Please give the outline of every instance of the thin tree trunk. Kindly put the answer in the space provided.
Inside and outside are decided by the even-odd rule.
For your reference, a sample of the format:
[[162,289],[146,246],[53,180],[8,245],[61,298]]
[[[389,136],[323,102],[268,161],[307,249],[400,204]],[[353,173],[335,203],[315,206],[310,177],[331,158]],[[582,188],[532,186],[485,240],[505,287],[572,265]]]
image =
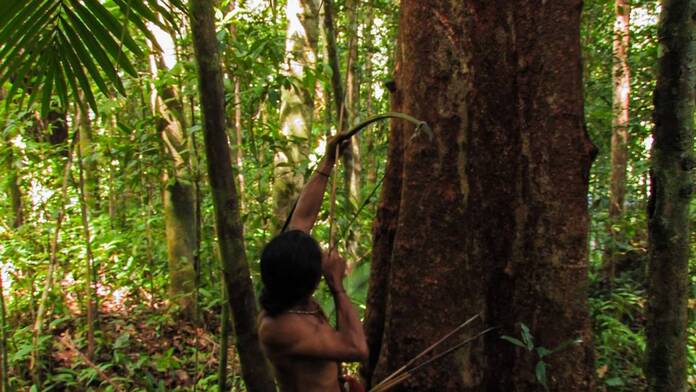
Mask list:
[[[9,192],[12,209],[12,226],[15,228],[19,228],[24,222],[23,204],[21,190],[19,186],[19,174],[18,161],[15,161],[14,146],[9,137],[11,135],[6,135],[4,139],[7,148],[6,167],[8,194]],[[4,100],[5,91],[0,87],[0,101]]]
[[95,302],[96,292],[95,288],[96,282],[94,278],[96,275],[94,265],[94,261],[91,244],[91,238],[89,226],[89,209],[86,191],[86,184],[84,164],[82,156],[83,151],[81,136],[84,134],[80,130],[78,138],[78,146],[77,151],[79,178],[79,192],[82,224],[86,251],[86,285],[85,296],[87,319],[87,339],[88,345],[87,352],[87,356],[91,361],[94,357],[95,349],[95,326],[97,317],[97,311]]
[[148,270],[146,276],[149,280],[150,298],[149,305],[151,309],[154,309],[154,300],[155,296],[154,283],[154,261],[152,247],[152,233],[150,221],[152,210],[152,192],[147,177],[143,163],[142,144],[139,153],[139,173],[141,189],[145,191],[141,193],[141,198],[140,202],[141,206],[141,216],[144,221],[146,248],[145,253],[148,266]]
[[603,269],[608,275],[609,281],[613,282],[615,271],[614,257],[617,250],[617,244],[621,239],[620,233],[614,228],[622,216],[626,187],[626,174],[628,158],[629,118],[630,92],[630,69],[628,61],[628,55],[630,40],[630,5],[627,0],[616,0],[615,6],[616,14],[613,43],[613,112],[611,146],[611,168],[609,218],[610,243],[604,257]]
[[[202,177],[200,169],[200,160],[198,150],[198,143],[195,133],[189,134],[189,143],[191,154],[191,170],[193,179],[194,199],[194,236],[195,240],[194,247],[194,255],[193,259],[194,263],[196,296],[195,301],[198,304],[198,288],[200,287],[201,275],[200,247],[201,241],[202,219],[202,196],[200,186],[200,182]],[[191,112],[191,125],[195,126],[195,111]],[[193,110],[193,97],[191,97],[192,108]],[[196,313],[196,321],[198,318],[198,313]]]
[[261,350],[256,329],[256,319],[257,313],[256,302],[244,248],[243,228],[239,217],[239,201],[231,170],[232,166],[225,125],[225,100],[220,59],[218,51],[212,0],[191,0],[189,4],[194,47],[198,66],[200,98],[202,105],[204,123],[204,134],[210,183],[212,190],[223,275],[233,317],[243,377],[249,392],[275,392],[275,385],[267,362]]
[[221,280],[221,285],[223,293],[224,302],[222,308],[221,315],[220,338],[218,377],[218,391],[227,391],[227,385],[226,387],[227,378],[228,356],[228,349],[230,324],[229,320],[230,316],[229,307],[229,302],[227,298],[227,292],[224,280]]
[[587,235],[589,219],[587,200],[589,174],[594,148],[584,129],[583,96],[579,35],[581,0],[495,2],[463,2],[459,0],[402,0],[393,110],[427,121],[433,132],[432,142],[422,134],[411,141],[413,125],[395,120],[391,131],[387,172],[375,226],[373,256],[366,321],[371,356],[365,373],[370,381],[380,381],[448,331],[479,312],[484,322],[474,328],[499,327],[499,332],[477,341],[413,376],[399,391],[500,391],[533,392],[544,390],[537,375],[539,356],[500,339],[500,335],[520,336],[519,322],[528,325],[537,347],[555,348],[568,343],[568,347],[545,357],[549,391],[592,391],[595,372],[587,306]]
[[234,142],[236,163],[237,176],[239,187],[240,203],[241,201],[243,206],[243,198],[245,186],[243,171],[243,150],[242,127],[242,113],[241,88],[241,82],[240,77],[236,76],[233,78],[234,84],[234,128],[236,137]]
[[[331,81],[337,122],[338,133],[344,132],[357,117],[349,109],[356,109],[355,85],[346,83],[349,89],[346,97],[342,79],[336,41],[336,32],[334,20],[334,5],[333,0],[324,0],[324,28],[327,45],[327,49],[329,60],[329,65],[332,70],[332,76]],[[356,142],[358,138],[354,137],[344,151],[342,157],[344,169],[344,190],[348,201],[348,211],[353,211],[352,206],[357,205],[359,197],[358,177],[353,176],[355,169],[355,157],[360,157]],[[353,269],[352,260],[357,259],[357,243],[356,232],[351,229],[345,241],[345,246],[352,256],[348,271]],[[349,48],[347,80],[352,83],[356,80],[351,78],[352,68],[351,61],[355,60],[350,54],[357,54],[357,33],[355,37],[349,32]],[[349,24],[354,23],[354,14],[350,14],[349,19]],[[354,8],[355,4],[351,2],[350,6]]]
[[11,392],[9,385],[9,375],[8,373],[9,369],[7,351],[7,331],[6,310],[4,294],[4,289],[2,277],[2,271],[0,271],[0,345],[1,366],[0,370],[1,376],[0,388],[0,392]]
[[[348,38],[348,53],[346,63],[347,68],[346,79],[346,94],[345,101],[347,116],[348,116],[346,130],[355,125],[361,120],[360,111],[360,88],[358,54],[359,39],[358,41],[358,20],[360,0],[347,0],[346,4],[348,24],[347,32]],[[349,203],[351,213],[356,210],[360,200],[361,180],[360,137],[356,135],[351,139],[349,148],[343,153],[344,173],[344,187]],[[349,266],[349,272],[354,266],[354,262],[358,257],[359,232],[350,227],[345,242],[346,249],[352,257]]]
[[306,69],[315,67],[318,35],[318,0],[287,0],[287,15],[288,21],[286,45],[286,60],[282,71],[284,75],[290,79],[293,86],[281,88],[280,126],[286,147],[275,154],[274,161],[274,173],[273,196],[275,221],[273,226],[278,230],[287,217],[293,204],[300,192],[304,183],[303,173],[299,172],[298,168],[308,155],[313,115],[313,88],[307,88],[304,84]]
[[[242,169],[243,165],[242,128],[242,112],[241,89],[241,81],[240,77],[234,74],[234,62],[230,55],[224,57],[225,71],[229,80],[233,81],[234,89],[233,102],[233,106],[228,123],[234,125],[233,132],[230,137],[232,144],[233,155],[233,160],[236,161],[237,185],[239,190],[240,200],[242,211],[244,208],[244,202],[243,198],[244,192],[244,177]],[[230,23],[228,27],[228,31],[232,40],[236,40],[237,35],[236,23]],[[235,0],[229,2],[225,11],[229,13],[233,12],[238,2]]]
[[[364,28],[364,32],[366,52],[364,78],[366,86],[365,97],[366,114],[368,118],[373,115],[373,46],[373,39],[372,30],[374,23],[374,9],[372,4],[369,4],[368,11],[367,20]],[[366,136],[367,140],[367,167],[366,182],[373,185],[377,179],[377,163],[374,144],[375,142],[374,132],[368,132]]]
[[684,392],[688,390],[687,377],[687,342],[689,279],[689,205],[694,188],[692,174],[696,161],[693,154],[694,90],[696,82],[696,26],[693,19],[696,14],[696,0],[664,0],[657,33],[660,49],[656,88],[654,94],[655,103],[651,178],[651,192],[648,208],[649,258],[647,323],[647,357],[646,374],[650,391],[663,392]]
[[24,222],[24,212],[21,189],[20,190],[19,183],[18,162],[15,158],[14,149],[14,145],[6,137],[5,142],[7,146],[6,168],[8,193],[9,193],[12,209],[12,226],[15,228],[19,228]]
[[[109,189],[108,196],[108,210],[110,225],[113,230],[116,227],[118,202],[117,199],[116,183],[113,164],[114,156],[110,145],[109,138],[107,138],[106,145],[106,154],[108,158],[108,185]],[[115,115],[112,119],[112,129],[118,129],[118,121]]]
[[60,208],[56,220],[56,224],[50,244],[49,264],[46,279],[34,322],[32,334],[32,353],[29,366],[34,384],[40,389],[41,385],[40,368],[39,364],[41,351],[40,352],[39,342],[44,326],[44,318],[48,303],[48,296],[53,287],[54,273],[58,260],[58,243],[60,232],[65,215],[65,207],[68,201],[68,187],[72,162],[72,151],[75,139],[67,149],[67,161],[65,165],[62,183]]
[[628,157],[629,117],[630,91],[630,69],[628,61],[628,54],[630,42],[630,5],[627,0],[616,0],[616,19],[614,28],[613,51],[613,110],[611,156],[612,167],[611,180],[609,216],[613,218],[620,216],[623,211],[626,181],[626,170]]
[[[347,0],[346,2],[348,25],[348,52],[347,61],[346,92],[345,103],[348,116],[346,129],[355,125],[361,120],[360,113],[360,66],[358,56],[359,39],[358,32],[359,28],[358,23],[360,0]],[[353,201],[353,203],[357,203],[360,195],[360,176],[361,172],[360,149],[359,137],[357,135],[352,138],[350,150],[349,160],[344,158],[346,186],[347,194]]]
[[79,140],[78,147],[80,155],[84,158],[83,163],[83,169],[85,184],[84,195],[89,211],[97,211],[99,203],[98,196],[98,183],[97,162],[94,156],[94,144],[91,120],[87,108],[78,108],[77,113],[77,120],[79,132]]

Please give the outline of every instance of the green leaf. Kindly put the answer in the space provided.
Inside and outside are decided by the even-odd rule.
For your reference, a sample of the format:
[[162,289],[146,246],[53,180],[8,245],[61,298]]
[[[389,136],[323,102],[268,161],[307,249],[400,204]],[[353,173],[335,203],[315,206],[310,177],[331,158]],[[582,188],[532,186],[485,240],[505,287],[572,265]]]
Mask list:
[[539,361],[536,366],[535,371],[537,381],[544,387],[544,389],[548,391],[547,379],[546,370],[546,363],[542,361]]
[[[81,62],[85,67],[92,78],[103,94],[108,95],[110,91],[95,64],[85,48],[82,44],[77,34],[70,26],[67,21],[63,21],[63,30],[70,44],[66,49],[68,52],[72,52],[70,48],[74,49],[74,53],[76,57],[74,60],[79,65]],[[76,63],[71,64],[74,70],[76,67]],[[68,53],[68,59],[70,60],[70,53]],[[85,89],[84,83],[81,88]],[[88,82],[86,87],[89,87]]]
[[[34,62],[27,59],[27,57],[20,54],[23,52],[32,52],[31,45],[38,41],[47,42],[44,40],[39,40],[38,33],[49,23],[48,19],[52,18],[53,10],[50,9],[51,3],[46,4],[50,7],[40,9],[37,17],[32,20],[33,23],[28,26],[23,35],[19,32],[15,32],[16,39],[14,44],[8,43],[5,46],[0,52],[0,59],[5,59],[0,66],[0,75],[7,71],[3,79],[14,69],[17,63],[26,62]],[[39,50],[34,50],[35,53],[43,53]],[[0,42],[8,42],[3,40],[0,37]],[[54,4],[52,8],[57,8]],[[6,31],[13,33],[9,29]]]
[[119,76],[118,76],[113,64],[106,53],[104,49],[97,41],[93,35],[76,14],[71,11],[67,8],[65,8],[66,14],[68,17],[68,21],[75,30],[79,38],[79,41],[88,49],[107,76],[121,94],[125,96],[126,95],[124,87]]
[[130,20],[137,24],[136,19],[140,21],[143,26],[141,17],[156,24],[163,29],[168,29],[151,10],[146,6],[142,0],[113,0],[119,7],[124,15],[128,16]]
[[505,336],[501,336],[501,339],[505,340],[513,344],[522,348],[527,349],[527,346],[521,341],[515,338],[510,336],[504,335]]
[[5,25],[9,18],[16,13],[18,8],[25,3],[21,1],[11,0],[2,0],[0,3],[0,22],[2,22],[2,25]]
[[56,74],[55,67],[55,56],[52,56],[51,62],[46,68],[46,79],[43,85],[42,91],[43,93],[41,105],[41,112],[43,116],[47,115],[50,109],[51,100],[51,96],[54,79]]
[[116,40],[95,16],[86,8],[81,4],[81,0],[69,0],[73,3],[75,11],[83,21],[85,25],[89,27],[89,31],[94,34],[95,40],[101,45],[113,60],[132,76],[137,77],[137,72],[123,51],[123,47],[118,44]]
[[55,64],[54,73],[55,71],[54,80],[55,86],[57,95],[58,95],[62,107],[67,107],[68,103],[67,91],[66,82],[66,76],[63,71],[63,64],[56,59]]
[[15,36],[21,36],[23,31],[28,28],[25,26],[31,25],[35,18],[42,16],[38,11],[43,8],[41,3],[46,1],[44,0],[29,0],[24,3],[24,8],[10,20],[1,20],[3,26],[4,26],[0,32],[0,42],[4,43],[9,42],[9,38],[11,34]]
[[[87,101],[94,111],[96,113],[98,113],[98,106],[91,90],[90,84],[79,61],[63,34],[58,38],[66,49],[63,53],[67,59],[67,61],[63,63],[66,68],[66,75],[73,91],[73,95],[77,101],[79,98],[80,91],[84,92]],[[78,81],[83,87],[81,90],[77,85]]]
[[539,356],[539,358],[543,358],[548,355],[553,353],[554,351],[548,349],[544,347],[537,347],[536,349],[537,353]]
[[[138,28],[138,30],[144,34],[148,40],[156,42],[155,37],[147,26],[143,21],[143,17],[139,14],[135,12],[122,0],[113,0],[114,2],[125,16],[132,23]],[[133,0],[128,0],[130,1],[137,2]]]
[[529,328],[524,323],[520,323],[522,340],[523,340],[526,345],[528,350],[531,351],[534,349],[534,340]]
[[104,25],[108,29],[118,38],[118,41],[123,43],[131,52],[137,56],[142,56],[143,54],[139,45],[133,40],[126,27],[119,22],[114,15],[110,12],[100,3],[96,0],[85,0],[84,3],[90,10]]
[[608,386],[621,386],[625,385],[624,381],[619,377],[615,377],[605,380],[605,384]]

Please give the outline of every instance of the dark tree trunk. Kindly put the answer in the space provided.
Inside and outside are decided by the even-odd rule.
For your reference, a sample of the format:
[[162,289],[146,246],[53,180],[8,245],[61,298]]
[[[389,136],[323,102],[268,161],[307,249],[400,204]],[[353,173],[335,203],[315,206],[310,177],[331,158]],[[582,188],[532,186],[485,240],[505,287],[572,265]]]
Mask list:
[[583,341],[546,357],[549,389],[553,391],[587,391],[592,389],[594,369],[586,296],[588,215],[586,194],[594,148],[584,128],[579,36],[581,0],[504,2],[444,0],[402,0],[393,109],[427,121],[435,132],[432,142],[421,136],[408,143],[414,126],[396,121],[392,127],[387,174],[374,233],[373,261],[366,321],[371,357],[365,373],[374,381],[379,381],[464,320],[481,311],[485,326],[501,329],[415,375],[396,391],[537,391],[543,389],[535,375],[539,357],[499,338],[500,334],[520,337],[518,323],[528,325],[537,345],[549,349],[579,339]]
[[242,226],[239,213],[239,201],[235,187],[229,146],[225,129],[224,93],[220,60],[218,51],[212,0],[190,0],[191,23],[196,59],[199,69],[199,89],[203,112],[205,144],[208,164],[208,171],[213,198],[224,280],[234,324],[243,377],[249,391],[275,391],[275,385],[265,358],[260,348],[256,327],[257,307],[244,249]]
[[691,172],[696,163],[693,153],[694,89],[696,82],[696,0],[664,0],[662,4],[662,12],[658,28],[660,52],[656,90],[654,94],[654,142],[652,151],[651,192],[648,208],[649,250],[649,269],[647,323],[647,360],[646,373],[650,391],[682,392],[687,390],[687,336],[689,284],[688,264],[689,254],[689,205],[694,186]]

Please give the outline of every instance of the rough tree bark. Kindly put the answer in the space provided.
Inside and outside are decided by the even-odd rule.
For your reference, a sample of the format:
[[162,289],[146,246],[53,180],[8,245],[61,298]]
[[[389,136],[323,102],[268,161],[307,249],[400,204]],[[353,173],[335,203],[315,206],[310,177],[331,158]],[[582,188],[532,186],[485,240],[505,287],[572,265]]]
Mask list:
[[518,322],[528,325],[537,345],[550,349],[579,338],[583,340],[547,357],[549,389],[553,391],[587,391],[592,389],[594,369],[587,304],[587,240],[588,228],[587,193],[590,166],[595,150],[584,128],[579,36],[581,0],[503,2],[444,0],[402,0],[393,109],[427,121],[435,132],[432,143],[420,137],[409,143],[413,126],[398,121],[393,124],[389,149],[387,175],[375,225],[373,257],[366,322],[371,357],[363,372],[370,381],[379,381],[461,322],[481,311],[485,326],[499,326],[498,331],[424,370],[395,391],[537,391],[542,389],[535,375],[536,355],[502,340],[499,335],[519,336]]
[[220,59],[218,52],[213,5],[213,0],[191,0],[189,4],[192,30],[196,61],[198,65],[199,87],[204,123],[204,135],[210,183],[212,189],[220,254],[222,263],[222,271],[233,320],[244,381],[249,391],[276,391],[269,367],[261,350],[256,329],[257,307],[243,244],[243,230],[239,213],[239,202],[233,176],[231,158],[225,126],[225,100]]
[[696,0],[664,0],[658,27],[659,48],[657,84],[654,94],[655,105],[651,173],[651,191],[648,208],[649,254],[648,306],[647,311],[647,360],[646,373],[650,391],[682,392],[687,390],[687,337],[689,282],[688,266],[689,254],[689,205],[694,186],[692,172],[696,162],[693,154],[694,90],[696,83]]
[[315,67],[318,35],[319,0],[288,0],[286,9],[288,19],[286,45],[286,58],[282,73],[289,78],[292,86],[282,88],[281,95],[280,121],[281,133],[285,139],[286,146],[274,156],[274,178],[273,192],[275,223],[275,228],[279,229],[304,185],[303,173],[298,172],[297,168],[308,154],[313,114],[313,96],[314,88],[305,86],[306,69]]

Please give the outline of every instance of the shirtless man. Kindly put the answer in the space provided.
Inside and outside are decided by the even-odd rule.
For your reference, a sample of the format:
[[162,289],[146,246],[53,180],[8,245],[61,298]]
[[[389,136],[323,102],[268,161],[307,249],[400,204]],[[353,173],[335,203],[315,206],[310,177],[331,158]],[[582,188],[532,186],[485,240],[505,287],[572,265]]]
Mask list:
[[[264,286],[261,296],[262,312],[259,317],[258,332],[263,349],[274,367],[277,379],[283,392],[341,392],[338,378],[338,362],[364,361],[368,355],[367,343],[358,314],[346,293],[342,283],[346,268],[345,260],[334,251],[329,254],[322,252],[317,242],[308,234],[313,226],[319,212],[329,176],[334,164],[339,141],[334,139],[328,143],[326,157],[304,189],[289,223],[289,230],[277,236],[266,245],[261,256],[261,273]],[[334,297],[337,319],[337,328],[333,329],[320,307],[311,297],[323,275]]]

